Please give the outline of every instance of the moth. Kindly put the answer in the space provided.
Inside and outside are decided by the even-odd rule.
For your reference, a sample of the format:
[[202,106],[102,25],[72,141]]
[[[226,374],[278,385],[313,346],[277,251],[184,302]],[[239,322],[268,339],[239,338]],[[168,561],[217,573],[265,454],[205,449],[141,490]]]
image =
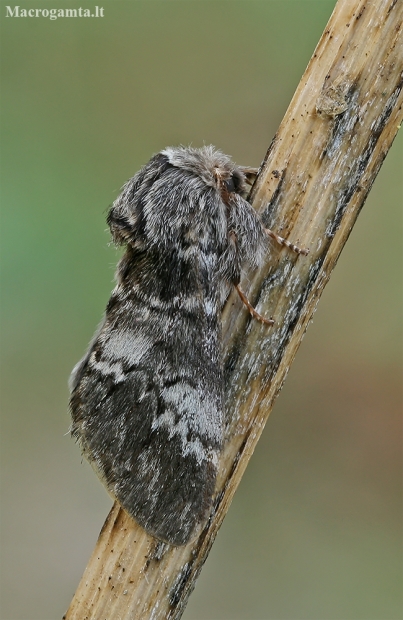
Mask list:
[[252,183],[258,170],[236,166],[228,157],[210,145],[199,149],[187,147],[169,147],[157,154],[127,183],[110,209],[107,219],[114,242],[127,247],[117,267],[116,286],[107,305],[105,315],[85,355],[74,368],[70,379],[72,434],[110,492],[130,515],[154,537],[174,545],[184,545],[196,535],[209,516],[224,437],[223,375],[221,341],[221,311],[229,292],[234,286],[251,314],[261,322],[272,323],[256,312],[239,286],[242,270],[248,265],[257,268],[266,257],[269,236],[298,253],[307,253],[264,227],[258,215],[245,199],[247,185]]

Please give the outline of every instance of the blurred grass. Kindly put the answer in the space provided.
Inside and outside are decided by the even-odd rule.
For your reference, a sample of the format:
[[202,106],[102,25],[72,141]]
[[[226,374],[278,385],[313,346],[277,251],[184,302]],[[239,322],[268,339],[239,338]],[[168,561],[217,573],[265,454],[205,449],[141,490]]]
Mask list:
[[[106,1],[104,19],[5,19],[5,3],[1,2],[2,178],[1,241],[2,313],[2,620],[44,620],[61,616],[73,594],[111,502],[66,433],[68,428],[66,381],[70,370],[86,348],[109,296],[117,255],[106,233],[105,212],[124,182],[155,152],[169,144],[214,143],[241,164],[259,165],[334,6],[333,0],[234,0]],[[326,291],[267,428],[253,458],[184,616],[190,619],[297,619],[394,620],[401,617],[401,428],[400,424],[402,136],[397,137]],[[68,0],[63,7],[93,7]]]

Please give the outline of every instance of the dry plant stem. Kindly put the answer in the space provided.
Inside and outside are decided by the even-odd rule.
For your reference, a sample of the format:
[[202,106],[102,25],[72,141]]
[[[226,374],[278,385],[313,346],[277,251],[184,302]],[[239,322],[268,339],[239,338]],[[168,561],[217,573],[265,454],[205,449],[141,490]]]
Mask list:
[[297,256],[286,248],[279,249],[273,242],[272,256],[265,268],[249,275],[241,286],[261,315],[275,318],[272,327],[255,322],[234,291],[224,310],[224,342],[228,424],[227,441],[221,464],[214,510],[209,523],[196,540],[184,547],[175,548],[159,542],[149,536],[115,504],[108,517],[86,570],[65,618],[69,620],[113,620],[180,618],[193,587],[286,375],[320,296],[402,120],[402,85],[403,53],[402,34],[403,0],[339,0],[268,153],[251,195],[255,207],[262,215],[265,225],[302,247],[311,249],[308,256]]

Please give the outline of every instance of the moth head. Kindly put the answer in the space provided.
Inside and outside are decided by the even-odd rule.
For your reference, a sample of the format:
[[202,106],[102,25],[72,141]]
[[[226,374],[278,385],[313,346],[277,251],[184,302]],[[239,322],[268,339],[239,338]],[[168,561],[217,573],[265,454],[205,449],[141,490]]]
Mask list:
[[220,170],[217,175],[217,185],[222,199],[225,204],[229,205],[236,195],[240,195],[244,198],[247,193],[245,178],[242,172],[235,167],[231,172],[229,177],[227,173],[224,177]]
[[244,183],[243,179],[238,171],[234,171],[232,175],[228,178],[222,181],[222,185],[226,192],[231,193],[236,193],[240,194],[244,188]]
[[170,164],[176,167],[187,171],[197,176],[203,181],[205,185],[213,187],[217,190],[224,196],[229,196],[234,193],[242,195],[246,193],[246,185],[247,181],[246,177],[240,168],[236,167],[229,157],[211,145],[199,148],[187,147],[169,147],[162,151],[162,154],[166,156]]

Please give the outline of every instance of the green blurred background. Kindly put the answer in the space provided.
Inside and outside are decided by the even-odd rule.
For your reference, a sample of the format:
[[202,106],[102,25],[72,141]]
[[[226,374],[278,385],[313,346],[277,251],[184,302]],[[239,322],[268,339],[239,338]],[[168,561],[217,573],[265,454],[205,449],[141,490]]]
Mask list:
[[[106,17],[94,19],[5,18],[6,1],[1,3],[2,51],[2,529],[2,620],[48,620],[61,617],[72,597],[112,502],[68,435],[67,380],[70,370],[84,351],[101,316],[111,289],[117,253],[108,243],[104,213],[124,182],[155,152],[169,144],[214,144],[243,164],[259,166],[335,4],[334,0],[101,1]],[[323,298],[187,608],[183,619],[395,620],[401,618],[401,437],[400,412],[402,139],[400,135],[392,147]],[[91,3],[21,1],[20,8],[94,8]]]

